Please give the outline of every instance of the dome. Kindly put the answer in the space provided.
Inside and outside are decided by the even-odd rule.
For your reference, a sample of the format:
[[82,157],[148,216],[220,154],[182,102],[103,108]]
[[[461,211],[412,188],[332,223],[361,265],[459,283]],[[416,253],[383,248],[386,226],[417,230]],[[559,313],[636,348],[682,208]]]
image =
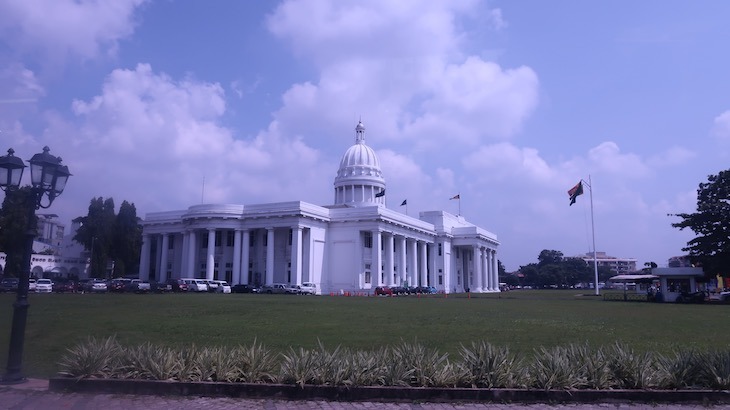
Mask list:
[[343,156],[340,162],[337,178],[344,178],[350,176],[370,176],[382,178],[382,173],[379,161],[373,149],[366,145],[364,141],[364,134],[365,128],[361,121],[356,125],[356,135],[355,144],[348,149]]
[[360,205],[376,203],[384,204],[385,183],[378,159],[374,150],[365,144],[364,134],[365,128],[361,121],[355,128],[355,144],[348,148],[342,157],[334,184],[335,188],[335,204],[341,204],[346,203],[354,205]]

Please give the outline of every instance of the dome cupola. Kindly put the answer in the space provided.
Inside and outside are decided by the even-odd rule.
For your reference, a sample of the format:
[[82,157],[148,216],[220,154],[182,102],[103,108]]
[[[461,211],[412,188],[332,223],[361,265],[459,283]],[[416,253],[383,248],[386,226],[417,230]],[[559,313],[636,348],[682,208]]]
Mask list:
[[385,204],[385,181],[381,172],[379,161],[373,149],[366,145],[364,136],[365,130],[363,123],[359,122],[355,128],[355,144],[350,147],[343,156],[334,182],[335,190],[335,204],[348,204],[356,206],[379,204]]

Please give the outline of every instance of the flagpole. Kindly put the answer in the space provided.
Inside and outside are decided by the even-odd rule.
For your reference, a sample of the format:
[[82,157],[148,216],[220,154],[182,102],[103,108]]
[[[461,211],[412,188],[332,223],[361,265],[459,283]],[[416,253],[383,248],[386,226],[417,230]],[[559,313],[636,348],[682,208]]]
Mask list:
[[590,201],[591,215],[592,239],[593,247],[594,269],[594,282],[595,294],[596,296],[600,295],[598,284],[598,276],[597,255],[595,241],[595,236],[594,213],[593,201],[592,190],[592,183],[590,173],[589,175],[589,179],[587,183],[589,190]]

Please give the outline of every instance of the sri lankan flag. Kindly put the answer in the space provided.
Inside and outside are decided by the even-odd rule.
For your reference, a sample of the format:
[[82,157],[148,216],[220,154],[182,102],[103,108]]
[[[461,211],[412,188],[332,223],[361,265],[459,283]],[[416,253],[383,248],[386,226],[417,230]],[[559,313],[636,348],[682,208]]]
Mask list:
[[575,203],[578,196],[583,194],[584,193],[583,188],[582,181],[578,181],[580,182],[577,184],[567,192],[570,198],[570,206]]

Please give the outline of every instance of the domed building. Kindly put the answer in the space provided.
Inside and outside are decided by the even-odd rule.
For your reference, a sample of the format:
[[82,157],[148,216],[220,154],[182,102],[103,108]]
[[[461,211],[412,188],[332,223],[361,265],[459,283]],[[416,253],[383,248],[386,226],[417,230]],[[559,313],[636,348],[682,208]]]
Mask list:
[[162,281],[172,278],[195,278],[225,280],[233,284],[268,285],[314,283],[319,294],[341,293],[372,294],[378,286],[431,286],[441,292],[499,292],[496,250],[499,244],[496,235],[470,223],[464,217],[443,211],[425,211],[415,218],[385,207],[386,182],[374,150],[365,143],[365,128],[361,121],[355,128],[355,143],[343,154],[334,182],[334,203],[325,207],[301,201],[245,205],[193,205],[186,210],[148,213],[143,222],[143,240],[140,268],[140,278]]

